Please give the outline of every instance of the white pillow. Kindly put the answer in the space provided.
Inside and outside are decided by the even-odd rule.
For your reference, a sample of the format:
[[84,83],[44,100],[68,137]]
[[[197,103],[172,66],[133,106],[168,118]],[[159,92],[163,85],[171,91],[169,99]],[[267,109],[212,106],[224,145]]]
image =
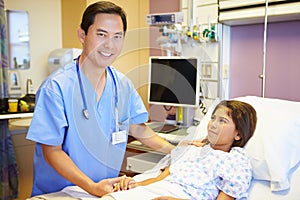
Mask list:
[[253,168],[253,178],[260,180],[265,180],[270,181],[270,186],[272,191],[277,191],[284,190],[289,188],[289,177],[291,174],[291,169],[299,163],[300,159],[300,102],[294,102],[285,100],[265,98],[250,96],[245,97],[240,97],[235,99],[251,104],[254,107],[257,113],[257,125],[254,134],[245,147],[245,149],[250,157]]

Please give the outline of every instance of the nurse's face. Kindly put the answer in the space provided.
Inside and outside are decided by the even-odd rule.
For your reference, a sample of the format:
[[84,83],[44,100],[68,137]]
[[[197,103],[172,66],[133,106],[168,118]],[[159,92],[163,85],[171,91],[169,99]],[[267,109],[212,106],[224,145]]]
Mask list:
[[78,31],[80,41],[83,45],[83,50],[82,55],[85,60],[83,61],[89,63],[97,67],[104,68],[112,64],[111,63],[115,60],[122,50],[124,39],[123,23],[121,17],[115,14],[105,14],[101,13],[96,15],[95,18],[94,23],[90,26],[86,35],[82,29],[79,29],[79,33]]
[[228,114],[230,113],[230,109],[224,106],[220,106],[213,114],[208,124],[208,139],[213,149],[221,150],[224,151],[228,152],[229,151],[234,140],[238,140],[241,138],[240,137],[234,123],[232,119]]

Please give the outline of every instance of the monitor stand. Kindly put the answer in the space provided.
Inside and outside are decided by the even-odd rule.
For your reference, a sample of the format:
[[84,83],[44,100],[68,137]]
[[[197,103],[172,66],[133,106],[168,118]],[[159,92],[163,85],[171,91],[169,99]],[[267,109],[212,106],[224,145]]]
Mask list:
[[193,125],[193,121],[195,113],[195,109],[191,107],[179,107],[181,108],[177,108],[177,114],[176,112],[177,120],[177,124],[184,127],[189,127]]

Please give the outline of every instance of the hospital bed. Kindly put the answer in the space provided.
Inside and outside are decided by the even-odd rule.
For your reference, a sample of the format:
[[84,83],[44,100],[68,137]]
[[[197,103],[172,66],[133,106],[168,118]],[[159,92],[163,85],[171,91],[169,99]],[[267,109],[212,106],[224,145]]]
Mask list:
[[[250,158],[253,169],[253,177],[249,191],[249,200],[265,199],[268,200],[300,200],[300,194],[299,188],[300,182],[300,148],[299,144],[300,138],[300,102],[296,102],[278,99],[264,98],[252,96],[246,96],[235,99],[251,104],[256,109],[258,121],[254,135],[249,141],[245,147],[245,149]],[[54,200],[58,199],[62,200],[66,199],[95,199],[84,191],[75,186],[70,186],[59,192],[55,193],[47,194],[31,198],[30,200],[45,199]],[[151,169],[134,177],[138,181],[153,177],[159,174],[161,168],[167,165],[171,159],[177,159],[183,151],[172,157],[168,154],[162,159]],[[196,131],[183,138],[187,140],[204,138],[207,132],[206,127],[213,109],[218,102],[217,100],[212,105],[195,130]],[[141,197],[136,198],[141,200]]]

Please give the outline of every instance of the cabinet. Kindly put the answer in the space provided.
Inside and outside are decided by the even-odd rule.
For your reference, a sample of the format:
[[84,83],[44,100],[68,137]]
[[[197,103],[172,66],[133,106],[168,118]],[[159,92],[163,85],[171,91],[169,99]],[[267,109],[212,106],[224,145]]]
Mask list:
[[27,130],[26,128],[18,129],[13,128],[11,131],[12,133],[12,140],[16,157],[19,175],[18,174],[19,180],[19,194],[17,199],[15,200],[23,200],[31,196],[32,185],[33,183],[33,158],[35,146],[35,143],[26,139]]
[[[127,147],[124,159],[121,170],[121,175],[125,174],[130,176],[135,175],[139,173],[143,173],[145,171],[153,168],[166,154],[161,152],[156,151],[144,145],[131,136],[129,136]],[[195,131],[195,127],[187,128],[181,128],[166,134],[158,132],[158,135],[175,145],[176,145],[181,141],[189,134]],[[152,124],[148,124],[149,127],[153,129],[158,125],[155,123]]]
[[[264,22],[265,10],[265,0],[242,0],[244,1],[238,0],[219,0],[220,11],[219,18],[219,22],[229,25],[236,25],[255,24]],[[268,7],[268,22],[274,22],[296,20],[300,20],[300,2],[295,1],[281,0],[269,0]]]
[[[299,91],[300,79],[299,80],[300,69],[299,65],[300,61],[300,48],[300,21],[290,21],[288,22],[272,23],[268,24],[267,46],[265,79],[266,83],[265,93],[265,97],[272,98],[278,98],[296,101],[300,101],[300,95]],[[230,98],[248,95],[253,95],[260,96],[262,93],[262,81],[258,76],[262,74],[263,58],[263,24],[255,24],[253,25],[235,26],[231,28],[230,55]]]
[[143,145],[132,137],[130,135],[124,158],[121,169],[120,175],[122,175],[133,176],[143,172],[148,169],[152,168],[159,160],[165,156],[165,154],[153,151],[154,150],[150,148]]
[[[219,1],[220,7],[221,10],[225,9],[238,8],[239,8],[247,6],[257,6],[265,3],[265,0],[221,0]],[[269,0],[268,2],[270,3],[274,2],[287,1],[285,0]]]
[[[186,25],[190,25],[189,22],[190,19],[193,19],[194,24],[203,24],[214,23],[218,23],[218,10],[219,5],[217,0],[190,0],[192,1],[186,0],[182,0],[181,3],[181,10],[184,14],[184,20],[183,25],[188,26]],[[189,2],[191,2],[190,6]]]
[[122,175],[126,174],[128,176],[133,176],[146,171],[153,168],[153,167],[166,155],[158,152],[154,152],[152,149],[146,150],[137,150],[139,149],[136,145],[132,144],[129,144],[127,148],[126,153],[122,167],[120,175]]
[[0,120],[9,120],[9,129],[16,158],[18,171],[18,179],[19,183],[18,194],[18,198],[13,200],[23,200],[31,196],[31,193],[33,181],[33,159],[35,146],[35,142],[30,141],[26,139],[28,129],[33,113],[10,113],[6,114],[0,114]]

